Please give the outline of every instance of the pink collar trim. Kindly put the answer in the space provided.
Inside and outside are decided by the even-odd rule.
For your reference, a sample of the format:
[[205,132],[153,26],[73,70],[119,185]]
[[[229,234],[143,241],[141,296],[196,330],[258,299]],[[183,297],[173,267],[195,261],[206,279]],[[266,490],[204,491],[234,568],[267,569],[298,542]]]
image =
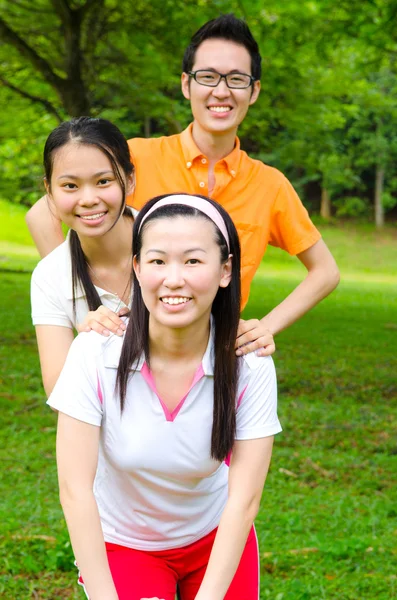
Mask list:
[[156,388],[155,382],[152,374],[145,361],[141,369],[141,373],[148,385],[158,398],[163,409],[163,411],[167,421],[173,422],[184,404],[187,397],[192,389],[201,378],[205,375],[202,363],[198,366],[192,382],[188,391],[181,400],[172,412],[168,409],[165,403],[160,396]]

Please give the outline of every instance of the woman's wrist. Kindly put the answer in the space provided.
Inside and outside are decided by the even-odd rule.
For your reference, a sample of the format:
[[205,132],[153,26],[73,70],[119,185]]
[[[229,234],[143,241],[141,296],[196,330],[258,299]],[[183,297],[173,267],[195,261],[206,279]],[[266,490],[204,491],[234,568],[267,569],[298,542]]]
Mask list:
[[223,600],[224,595],[217,585],[212,581],[208,577],[207,581],[203,580],[199,590],[196,596],[195,595],[195,600]]
[[201,592],[201,589],[195,597],[195,600],[223,600],[223,595],[222,597],[218,595],[218,596],[205,592]]
[[110,590],[102,590],[96,594],[95,593],[89,596],[91,600],[119,600],[118,595],[115,589],[114,588]]

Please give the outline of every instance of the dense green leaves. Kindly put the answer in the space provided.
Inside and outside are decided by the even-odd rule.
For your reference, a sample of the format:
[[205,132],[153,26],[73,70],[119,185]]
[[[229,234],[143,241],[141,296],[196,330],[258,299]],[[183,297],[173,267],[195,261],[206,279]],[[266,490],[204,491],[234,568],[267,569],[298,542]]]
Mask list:
[[38,0],[33,4],[18,0],[12,3],[0,0],[0,98],[4,118],[0,125],[0,196],[30,204],[40,192],[37,187],[42,143],[51,128],[68,115],[88,113],[113,119],[127,136],[171,134],[185,128],[190,118],[190,109],[180,92],[180,66],[184,49],[192,33],[205,21],[223,12],[233,12],[247,20],[260,44],[263,60],[262,94],[241,128],[242,146],[254,155],[286,172],[312,209],[343,216],[365,215],[370,219],[375,205],[378,225],[382,224],[384,211],[392,216],[397,200],[397,101],[397,36],[396,32],[397,2],[388,0],[270,0],[264,5],[262,0],[142,0],[118,2],[114,0]]

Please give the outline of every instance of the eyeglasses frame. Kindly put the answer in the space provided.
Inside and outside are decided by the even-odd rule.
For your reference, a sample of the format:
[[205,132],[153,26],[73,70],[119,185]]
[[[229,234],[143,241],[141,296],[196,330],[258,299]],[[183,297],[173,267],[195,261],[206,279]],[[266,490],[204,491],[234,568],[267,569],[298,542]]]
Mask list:
[[[257,80],[253,76],[245,73],[235,72],[231,72],[224,74],[214,71],[207,69],[200,69],[195,71],[189,71],[188,73],[189,77],[192,77],[198,84],[206,87],[210,87],[214,88],[218,86],[222,79],[224,79],[227,87],[230,89],[247,89]],[[249,77],[250,81],[248,85],[243,87],[235,87],[228,85],[227,78],[230,75],[243,75]],[[200,72],[210,72],[220,76],[219,81],[214,85],[210,84],[200,83],[197,81],[196,76]]]

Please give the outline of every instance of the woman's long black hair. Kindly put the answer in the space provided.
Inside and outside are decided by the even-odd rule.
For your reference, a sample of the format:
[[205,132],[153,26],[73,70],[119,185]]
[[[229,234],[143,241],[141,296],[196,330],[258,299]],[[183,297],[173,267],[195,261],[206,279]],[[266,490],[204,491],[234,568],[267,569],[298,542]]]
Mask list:
[[[106,119],[86,117],[78,117],[62,123],[52,131],[47,139],[44,149],[43,162],[47,184],[50,189],[55,153],[68,143],[73,142],[78,144],[94,146],[103,152],[109,160],[122,191],[123,199],[120,210],[119,217],[123,214],[131,216],[130,211],[125,207],[126,195],[125,179],[132,174],[134,169],[130,159],[129,149],[126,139],[117,127]],[[76,301],[75,296],[78,283],[83,287],[90,311],[96,310],[102,303],[89,274],[87,260],[82,249],[80,241],[76,232],[71,229],[70,234],[71,262],[72,266],[73,310],[75,314]]]
[[[186,205],[172,204],[161,207],[150,214],[140,230],[140,225],[145,214],[161,199],[172,195],[168,194],[151,199],[142,209],[135,221],[133,232],[133,254],[139,262],[143,236],[148,223],[158,218],[174,218],[180,216],[191,218],[201,218],[209,220],[214,226],[217,243],[220,249],[220,259],[223,264],[227,261],[229,254],[233,254],[231,281],[227,287],[219,288],[212,306],[212,313],[214,324],[214,400],[211,454],[214,459],[224,460],[232,448],[235,439],[236,421],[236,403],[238,376],[238,364],[235,352],[235,345],[240,314],[241,291],[240,286],[240,246],[237,231],[229,215],[222,207],[212,200],[203,196],[199,196],[214,206],[221,215],[225,223],[229,237],[230,247],[229,251],[224,237],[212,220],[199,210]],[[116,388],[120,396],[121,410],[123,410],[126,398],[127,388],[132,366],[136,364],[144,353],[146,362],[150,365],[149,324],[149,313],[144,303],[139,283],[134,272],[133,279],[133,297],[130,317],[124,340],[117,373]]]

